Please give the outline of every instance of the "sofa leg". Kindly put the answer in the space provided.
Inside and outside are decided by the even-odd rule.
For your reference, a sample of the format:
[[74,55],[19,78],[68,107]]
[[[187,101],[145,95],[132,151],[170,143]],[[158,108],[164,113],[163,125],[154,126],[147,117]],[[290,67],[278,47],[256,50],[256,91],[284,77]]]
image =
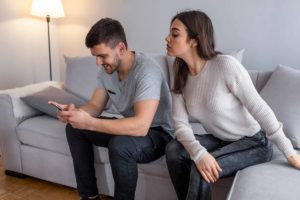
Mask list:
[[28,177],[24,174],[20,173],[9,170],[5,170],[5,174],[9,176],[20,178],[24,179],[24,178]]

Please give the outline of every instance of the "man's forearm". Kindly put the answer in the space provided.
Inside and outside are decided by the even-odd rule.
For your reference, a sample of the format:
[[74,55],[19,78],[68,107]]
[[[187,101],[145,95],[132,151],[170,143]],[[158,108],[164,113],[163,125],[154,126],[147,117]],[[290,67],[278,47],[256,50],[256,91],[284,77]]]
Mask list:
[[147,134],[150,127],[150,124],[144,122],[136,117],[128,117],[130,118],[126,118],[111,120],[94,118],[91,120],[89,129],[93,131],[94,131],[111,134],[114,135],[123,135],[140,136],[144,136]]
[[93,117],[95,117],[99,116],[102,112],[102,110],[101,110],[97,107],[91,104],[87,103],[80,107],[80,109],[82,109],[88,113]]

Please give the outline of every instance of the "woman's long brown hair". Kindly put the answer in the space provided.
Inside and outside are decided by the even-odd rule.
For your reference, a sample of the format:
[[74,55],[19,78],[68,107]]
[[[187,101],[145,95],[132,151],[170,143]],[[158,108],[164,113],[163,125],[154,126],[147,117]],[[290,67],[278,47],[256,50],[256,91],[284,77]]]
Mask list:
[[[195,39],[197,42],[197,46],[196,46],[199,57],[205,60],[208,60],[216,56],[219,52],[215,52],[214,32],[212,23],[210,19],[204,12],[197,10],[190,11],[186,11],[179,13],[171,19],[171,24],[177,19],[181,21],[186,27],[189,39]],[[188,74],[188,68],[186,63],[181,58],[176,58],[174,64],[174,71],[175,75],[174,82],[174,86],[172,89],[173,92],[177,94],[182,94],[183,89],[186,83]]]

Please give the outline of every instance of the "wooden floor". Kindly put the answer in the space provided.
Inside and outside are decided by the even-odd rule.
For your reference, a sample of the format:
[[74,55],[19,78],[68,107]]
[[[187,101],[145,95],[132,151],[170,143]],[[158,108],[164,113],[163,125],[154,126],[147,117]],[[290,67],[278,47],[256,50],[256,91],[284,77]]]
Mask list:
[[[79,199],[76,189],[68,187],[29,177],[22,179],[4,175],[2,161],[0,156],[0,200],[77,200]],[[104,200],[112,200],[112,198],[102,196],[101,199]]]

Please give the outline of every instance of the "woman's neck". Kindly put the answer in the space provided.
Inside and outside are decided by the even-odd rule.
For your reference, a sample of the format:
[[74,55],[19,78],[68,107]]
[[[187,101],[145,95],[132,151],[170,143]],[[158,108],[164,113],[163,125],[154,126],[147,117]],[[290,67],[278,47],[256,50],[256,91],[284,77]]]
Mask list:
[[191,55],[184,59],[184,61],[185,61],[187,65],[189,70],[189,74],[192,76],[194,76],[200,73],[201,73],[202,70],[206,62],[207,61],[203,59],[198,56],[198,54],[189,54]]

